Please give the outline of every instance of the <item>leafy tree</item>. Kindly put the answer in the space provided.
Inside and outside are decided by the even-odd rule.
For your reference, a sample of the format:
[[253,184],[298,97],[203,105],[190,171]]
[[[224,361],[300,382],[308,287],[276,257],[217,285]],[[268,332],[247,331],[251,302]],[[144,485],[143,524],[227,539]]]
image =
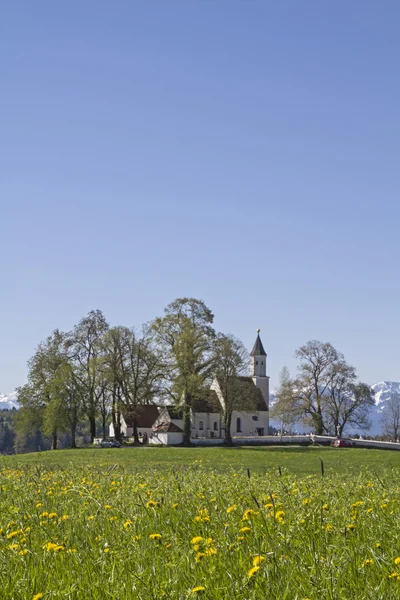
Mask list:
[[210,378],[213,364],[213,341],[216,333],[212,327],[213,319],[213,314],[203,301],[192,298],[178,298],[166,307],[164,316],[156,319],[152,324],[152,330],[161,354],[164,359],[164,391],[173,401],[177,405],[182,407],[184,424],[184,444],[189,445],[191,434],[191,409],[195,400],[200,397],[206,380]]
[[221,404],[217,409],[222,410],[223,418],[223,425],[225,433],[225,441],[227,445],[232,445],[231,426],[233,411],[252,408],[256,407],[256,395],[257,389],[251,382],[251,388],[248,383],[239,377],[246,375],[249,367],[249,356],[248,352],[241,341],[231,335],[226,335],[219,333],[216,337],[213,344],[213,364],[212,371],[214,378],[212,387],[216,392],[219,397]]
[[83,318],[68,336],[66,345],[75,368],[75,375],[82,389],[84,401],[84,411],[89,421],[91,442],[92,442],[96,435],[96,416],[98,412],[102,389],[99,384],[101,377],[101,361],[102,339],[109,327],[107,322],[103,314],[100,310],[91,310],[87,316]]
[[[112,395],[119,390],[118,399],[123,408],[125,415],[132,417],[133,423],[133,433],[136,444],[139,440],[137,429],[137,417],[143,405],[151,403],[159,390],[162,373],[159,357],[153,347],[149,329],[145,327],[139,335],[133,328],[115,327],[108,331],[103,340],[103,361],[105,377],[112,385],[108,388]],[[104,387],[106,393],[107,387],[105,382]]]

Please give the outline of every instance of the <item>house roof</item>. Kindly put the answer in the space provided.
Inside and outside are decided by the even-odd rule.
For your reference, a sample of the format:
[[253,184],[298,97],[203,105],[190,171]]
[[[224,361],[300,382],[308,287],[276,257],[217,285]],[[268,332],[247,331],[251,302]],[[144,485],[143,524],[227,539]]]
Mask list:
[[158,408],[167,409],[170,419],[174,419],[176,420],[183,419],[183,412],[182,408],[174,406],[175,405],[166,405]]
[[205,388],[202,392],[201,398],[195,399],[192,405],[193,412],[212,413],[221,413],[221,406],[219,402],[218,397],[215,391],[210,389]]
[[[150,404],[148,405],[144,405],[136,407],[136,422],[137,428],[151,428],[153,424],[159,416],[158,406]],[[133,416],[124,414],[124,419],[128,427],[133,427]]]
[[183,431],[180,427],[175,424],[171,422],[166,422],[168,423],[161,423],[157,426],[152,428],[154,432],[163,433],[174,432],[179,433],[183,433]]
[[267,356],[267,355],[262,344],[259,332],[257,332],[257,337],[254,345],[252,350],[250,354],[250,356]]
[[248,386],[249,392],[248,394],[249,398],[249,412],[256,410],[257,411],[268,411],[267,406],[261,391],[260,388],[256,387],[252,378],[248,376],[242,376],[237,378]]

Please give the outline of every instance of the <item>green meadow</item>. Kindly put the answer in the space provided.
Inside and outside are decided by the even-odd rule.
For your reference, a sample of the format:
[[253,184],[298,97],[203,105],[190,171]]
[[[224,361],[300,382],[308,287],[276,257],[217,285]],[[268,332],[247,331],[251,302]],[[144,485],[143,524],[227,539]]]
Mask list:
[[285,599],[289,600],[354,599],[396,599],[400,597],[400,453],[392,451],[320,448],[147,448],[135,448],[58,451],[0,458],[0,565],[1,597],[15,600],[64,599],[85,600],[172,599]]

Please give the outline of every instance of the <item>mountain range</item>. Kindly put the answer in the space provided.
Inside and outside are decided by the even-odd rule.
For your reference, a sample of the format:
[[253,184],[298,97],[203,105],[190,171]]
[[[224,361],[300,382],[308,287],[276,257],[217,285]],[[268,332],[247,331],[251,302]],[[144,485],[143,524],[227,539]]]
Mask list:
[[[386,381],[373,384],[371,387],[375,397],[375,405],[370,412],[371,428],[367,433],[371,436],[379,435],[382,431],[382,415],[388,407],[389,402],[393,399],[400,399],[400,382]],[[18,408],[17,395],[16,391],[9,394],[0,394],[0,410]],[[280,423],[271,420],[270,424],[279,430]],[[272,393],[269,401],[273,404],[275,397]],[[347,434],[356,433],[364,433],[362,432],[348,431]],[[305,431],[300,425],[301,429]]]

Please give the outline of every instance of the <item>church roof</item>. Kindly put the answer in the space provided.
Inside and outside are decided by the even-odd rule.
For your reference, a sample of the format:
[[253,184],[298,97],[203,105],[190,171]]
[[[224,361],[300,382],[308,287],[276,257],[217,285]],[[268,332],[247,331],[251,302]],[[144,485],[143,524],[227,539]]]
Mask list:
[[250,356],[267,356],[260,338],[259,332],[258,331],[256,340],[252,350],[250,354]]

